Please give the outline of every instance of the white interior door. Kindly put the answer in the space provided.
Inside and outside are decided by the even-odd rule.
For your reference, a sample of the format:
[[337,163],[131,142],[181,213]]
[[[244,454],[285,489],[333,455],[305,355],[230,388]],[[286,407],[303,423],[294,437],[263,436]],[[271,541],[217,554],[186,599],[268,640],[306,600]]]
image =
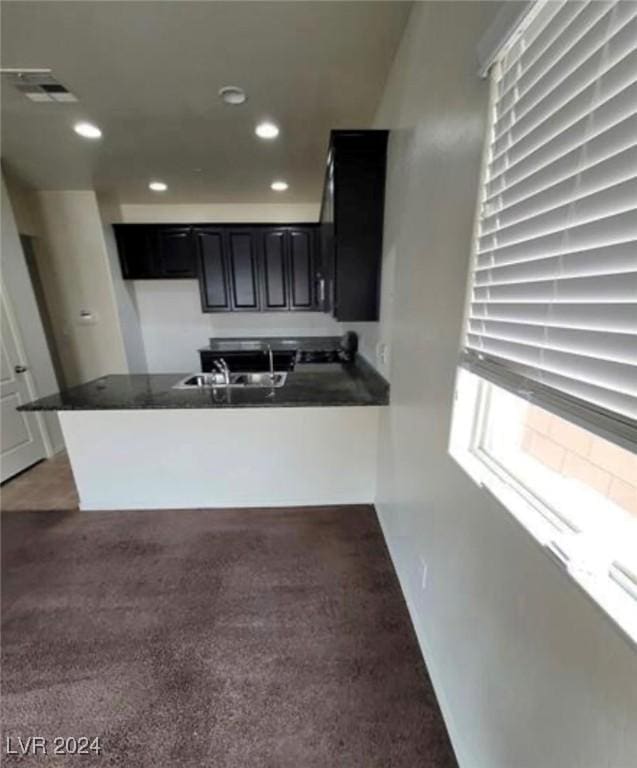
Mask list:
[[15,407],[32,399],[28,381],[29,372],[16,326],[11,315],[1,288],[0,289],[1,320],[0,333],[0,397],[1,411],[0,434],[0,482],[5,480],[45,457],[45,448],[41,427],[35,414],[18,412]]

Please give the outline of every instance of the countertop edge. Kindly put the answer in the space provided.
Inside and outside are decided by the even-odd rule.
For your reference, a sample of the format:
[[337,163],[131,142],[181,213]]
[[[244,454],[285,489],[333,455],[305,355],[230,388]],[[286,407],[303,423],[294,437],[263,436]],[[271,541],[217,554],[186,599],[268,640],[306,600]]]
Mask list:
[[[116,393],[110,401],[96,392],[98,383],[105,382],[111,377],[105,376],[61,392],[18,406],[17,410],[23,412],[97,411],[114,410],[198,410],[270,408],[359,407],[383,407],[389,404],[390,385],[379,372],[362,356],[356,355],[355,362],[342,365],[342,391],[335,385],[333,370],[330,379],[326,378],[325,395],[321,394],[320,372],[313,371],[314,380],[295,382],[290,388],[290,398],[286,400],[284,391],[271,402],[265,401],[255,394],[256,399],[251,402],[248,391],[242,389],[237,401],[227,396],[227,400],[205,401],[194,392],[191,401],[182,395],[166,403],[174,383],[185,374],[113,374],[112,378],[129,379],[125,384],[131,388],[130,392],[117,393],[115,382],[110,382]],[[149,381],[156,377],[163,380],[155,392],[149,391],[146,401],[140,380],[145,378]],[[302,390],[307,387],[307,396]]]

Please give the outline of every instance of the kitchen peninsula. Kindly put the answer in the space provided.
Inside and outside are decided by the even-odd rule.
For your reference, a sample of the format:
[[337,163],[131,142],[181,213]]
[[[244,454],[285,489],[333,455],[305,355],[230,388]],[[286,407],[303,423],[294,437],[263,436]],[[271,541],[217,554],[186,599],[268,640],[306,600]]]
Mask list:
[[[281,386],[268,385],[266,373],[260,386],[230,385],[216,378],[214,386],[182,386],[188,373],[120,375],[107,376],[23,406],[24,411],[58,411],[83,510],[111,509],[321,505],[372,502],[374,498],[380,407],[388,403],[389,385],[364,359],[354,353],[338,360],[339,353],[327,353],[326,339],[279,340],[282,348],[293,352]],[[248,342],[252,351],[267,350],[273,340]],[[212,340],[210,349],[219,349],[219,340]],[[226,342],[225,348],[228,358],[233,353]]]

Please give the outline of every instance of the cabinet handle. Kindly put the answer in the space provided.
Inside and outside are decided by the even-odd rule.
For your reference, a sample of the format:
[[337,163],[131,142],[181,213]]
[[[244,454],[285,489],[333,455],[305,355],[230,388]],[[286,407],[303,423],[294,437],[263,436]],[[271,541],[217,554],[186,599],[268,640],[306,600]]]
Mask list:
[[325,278],[321,278],[319,282],[319,298],[321,305],[324,305],[325,301]]
[[13,368],[16,374],[20,374],[25,373],[28,369],[26,366],[22,365],[17,365]]

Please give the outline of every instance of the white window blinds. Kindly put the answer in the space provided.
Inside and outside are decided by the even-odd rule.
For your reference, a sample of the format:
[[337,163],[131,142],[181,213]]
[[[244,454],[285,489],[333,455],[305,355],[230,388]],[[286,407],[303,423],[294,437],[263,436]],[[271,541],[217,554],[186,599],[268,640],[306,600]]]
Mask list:
[[466,327],[463,364],[490,379],[631,448],[637,446],[637,1],[540,2],[493,67],[491,112],[471,281],[471,298]]

